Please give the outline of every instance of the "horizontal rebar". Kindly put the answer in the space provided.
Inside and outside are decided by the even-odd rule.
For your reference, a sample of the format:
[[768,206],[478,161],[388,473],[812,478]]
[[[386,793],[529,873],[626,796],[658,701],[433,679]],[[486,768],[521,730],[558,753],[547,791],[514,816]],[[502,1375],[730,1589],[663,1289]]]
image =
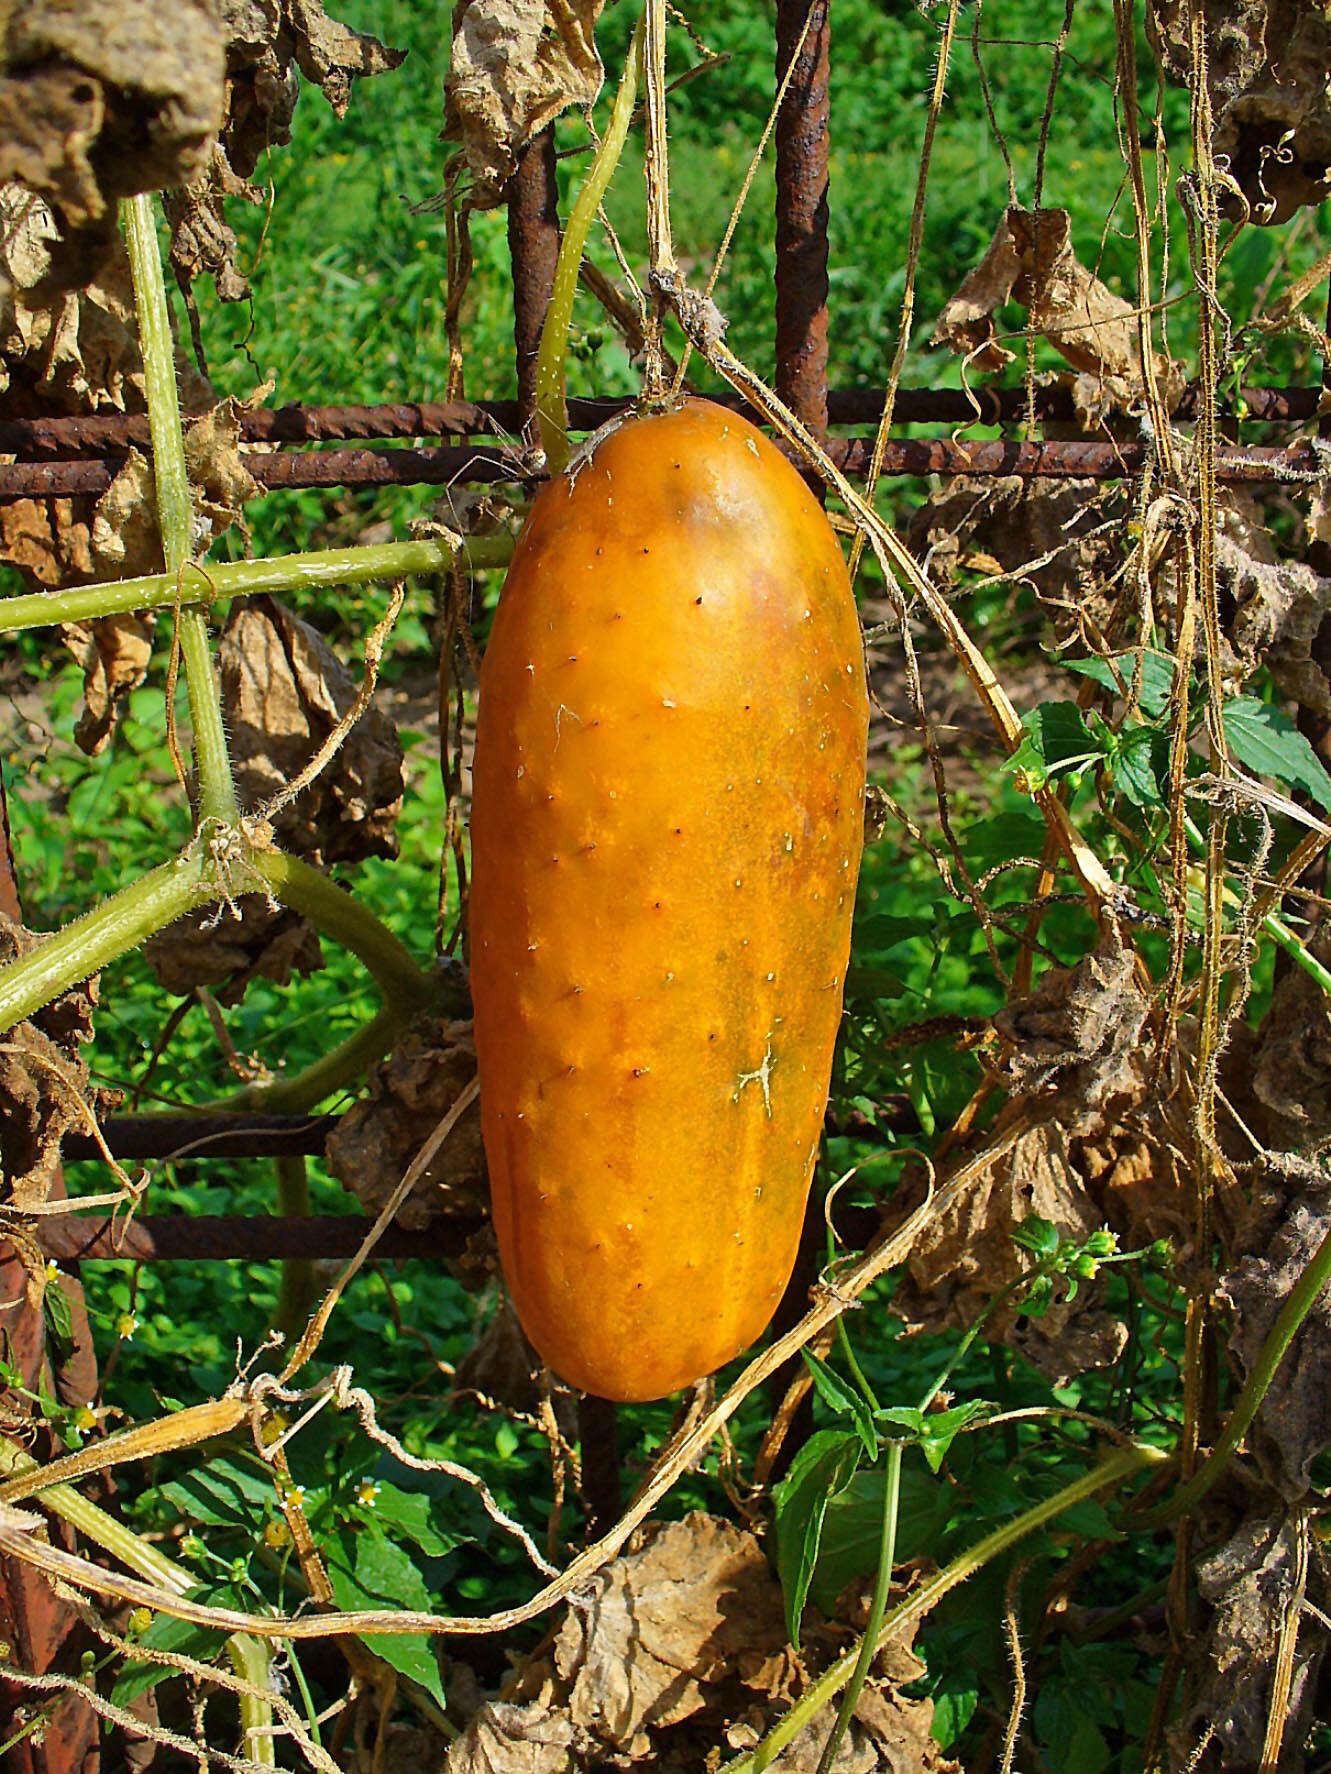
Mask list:
[[[28,1223],[47,1258],[70,1267],[85,1261],[117,1260],[132,1261],[343,1259],[355,1255],[366,1235],[371,1221],[357,1212],[342,1215],[296,1218],[169,1214],[131,1218],[69,1214]],[[461,1255],[484,1222],[476,1215],[463,1218],[435,1219],[418,1229],[389,1226],[376,1244],[376,1257],[441,1259]]]
[[[282,488],[359,488],[389,485],[456,485],[489,482],[533,482],[541,477],[528,457],[505,448],[415,447],[403,446],[246,457],[247,467],[267,490]],[[1147,457],[1144,444],[1081,439],[1032,442],[914,438],[890,440],[883,454],[883,476],[1001,476],[1105,479],[1128,478],[1140,471]],[[0,500],[102,493],[111,484],[115,464],[102,458],[73,461],[18,463],[0,467]],[[1306,441],[1290,446],[1222,446],[1218,462],[1218,480],[1229,483],[1274,484],[1320,479],[1325,471],[1312,445]],[[835,464],[850,477],[865,473],[873,446],[868,438],[830,439],[826,450]]]
[[112,1116],[100,1122],[101,1142],[86,1134],[66,1133],[60,1150],[64,1162],[102,1161],[104,1145],[116,1158],[128,1161],[323,1154],[328,1136],[340,1118],[336,1115],[254,1115],[234,1112],[210,1114],[168,1113]]
[[[279,444],[444,437],[489,437],[512,441],[521,434],[522,411],[517,400],[438,403],[421,402],[258,408],[240,413],[240,437],[247,442]],[[147,449],[149,440],[147,415],[111,415],[0,419],[0,452],[26,457],[72,458],[124,452],[131,446]],[[997,424],[1026,416],[1026,390],[981,386],[972,390],[904,388],[898,392],[893,413],[898,424]],[[1246,387],[1241,394],[1249,420],[1265,422],[1305,422],[1317,416],[1323,392],[1317,386]],[[885,397],[882,389],[854,388],[829,392],[829,423],[840,426],[877,425]],[[568,404],[572,429],[589,432],[633,403],[625,398],[572,398]],[[1072,423],[1077,417],[1070,389],[1060,385],[1037,390],[1037,411],[1042,418]],[[1189,391],[1172,416],[1185,420],[1193,415],[1195,396]],[[707,397],[750,412],[734,393]],[[1233,399],[1221,403],[1223,413],[1233,414]]]

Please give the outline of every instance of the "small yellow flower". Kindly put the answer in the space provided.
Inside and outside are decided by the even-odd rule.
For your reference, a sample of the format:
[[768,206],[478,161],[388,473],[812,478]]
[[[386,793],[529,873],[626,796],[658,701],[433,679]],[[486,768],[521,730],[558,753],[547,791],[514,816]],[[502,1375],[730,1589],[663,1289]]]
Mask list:
[[284,1494],[284,1502],[293,1509],[304,1510],[306,1498],[306,1492],[304,1487],[300,1485],[291,1485]]
[[45,1266],[47,1281],[52,1281],[60,1277],[62,1273],[57,1262],[53,1259],[48,1259]]
[[118,1338],[124,1341],[131,1340],[139,1326],[139,1321],[133,1311],[127,1311],[120,1314],[115,1321],[115,1331]]
[[380,1490],[379,1484],[369,1480],[363,1480],[357,1485],[356,1498],[357,1502],[363,1507],[374,1508]]

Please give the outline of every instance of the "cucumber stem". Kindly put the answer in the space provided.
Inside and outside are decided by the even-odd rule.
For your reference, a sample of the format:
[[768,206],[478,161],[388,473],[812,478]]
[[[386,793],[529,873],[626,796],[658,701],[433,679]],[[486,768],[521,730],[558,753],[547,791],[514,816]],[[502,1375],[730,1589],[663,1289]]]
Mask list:
[[565,357],[580,266],[591,223],[621,157],[632,118],[645,25],[640,17],[633,36],[608,127],[576,200],[559,251],[552,294],[541,333],[536,372],[537,418],[542,448],[552,477],[562,471],[569,458]]

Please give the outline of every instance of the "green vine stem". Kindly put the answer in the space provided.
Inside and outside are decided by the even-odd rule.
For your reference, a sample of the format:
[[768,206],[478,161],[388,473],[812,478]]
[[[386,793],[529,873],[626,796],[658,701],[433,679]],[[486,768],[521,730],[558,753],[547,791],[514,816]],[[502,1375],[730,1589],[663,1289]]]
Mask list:
[[217,899],[218,890],[197,847],[192,846],[179,857],[161,865],[42,942],[37,947],[0,969],[0,1034],[7,1031],[59,995],[141,945],[153,934],[194,908]]
[[1331,1278],[1331,1230],[1327,1232],[1282,1307],[1239,1394],[1223,1432],[1208,1458],[1181,1487],[1150,1511],[1128,1517],[1133,1531],[1161,1527],[1185,1514],[1209,1492],[1231,1462],[1299,1328]]
[[[58,1483],[39,1491],[33,1500],[71,1525],[76,1531],[117,1558],[123,1565],[171,1594],[185,1596],[198,1586],[193,1576],[84,1497],[70,1484]],[[236,1674],[259,1693],[242,1693],[239,1697],[243,1745],[251,1759],[263,1767],[277,1767],[272,1706],[261,1697],[270,1684],[272,1648],[262,1639],[243,1634],[233,1634],[223,1646]],[[38,1469],[39,1462],[9,1439],[0,1437],[0,1479]]]
[[[1261,921],[1261,926],[1273,940],[1289,954],[1292,960],[1313,978],[1326,993],[1331,996],[1331,972],[1308,949],[1298,936],[1278,914],[1270,912]],[[1205,836],[1186,811],[1183,816],[1185,829],[1190,843],[1196,853],[1204,854],[1207,846]],[[1226,903],[1236,908],[1242,905],[1239,895],[1226,883],[1222,892]]]
[[[319,1294],[313,1259],[289,1257],[282,1262],[278,1296],[273,1324],[290,1345],[296,1343],[308,1322]],[[302,1154],[284,1154],[274,1160],[278,1212],[282,1217],[303,1218],[309,1216],[310,1206],[306,1160]]]
[[407,1011],[426,1006],[432,997],[431,981],[399,939],[362,903],[313,866],[277,850],[255,849],[249,857],[249,866],[282,904],[303,913],[322,932],[358,956],[374,977],[388,1003]]
[[536,404],[541,443],[551,476],[561,473],[569,457],[565,370],[565,356],[581,261],[592,221],[619,162],[627,138],[635,101],[644,30],[644,15],[638,19],[616,95],[610,123],[574,205],[559,251],[552,294],[542,329],[536,369]]
[[[1057,1516],[1109,1486],[1118,1485],[1137,1472],[1168,1457],[1159,1450],[1134,1442],[1107,1455],[1094,1469],[988,1535],[929,1580],[884,1618],[875,1641],[875,1649],[936,1606],[950,1591]],[[754,1749],[725,1765],[720,1774],[761,1774],[849,1681],[859,1658],[859,1649],[848,1653],[820,1676],[786,1715]]]
[[311,1112],[318,1104],[363,1077],[368,1067],[390,1049],[405,1020],[399,1010],[385,1006],[369,1021],[331,1051],[294,1075],[249,1085],[231,1095],[203,1106],[205,1112],[285,1114],[301,1115]]
[[[344,587],[445,571],[455,559],[454,548],[442,541],[420,540],[226,563],[188,564],[182,574],[167,573],[0,599],[0,632],[15,632],[59,623],[88,621],[97,617],[173,606],[179,597],[184,604],[207,604],[237,596]],[[462,561],[473,570],[506,566],[512,555],[513,539],[507,532],[465,541],[460,552]]]
[[[151,196],[143,194],[123,200],[122,211],[134,289],[153,452],[153,473],[166,574],[177,583],[192,555],[193,508],[187,474],[177,392],[174,349]],[[239,815],[205,613],[194,607],[181,607],[176,623],[185,668],[198,777],[200,818],[234,824]]]

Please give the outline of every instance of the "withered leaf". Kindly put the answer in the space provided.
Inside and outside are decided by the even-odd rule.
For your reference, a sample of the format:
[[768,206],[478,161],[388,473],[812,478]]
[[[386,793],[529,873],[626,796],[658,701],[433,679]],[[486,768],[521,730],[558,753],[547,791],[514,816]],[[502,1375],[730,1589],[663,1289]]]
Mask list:
[[[1260,223],[1282,223],[1300,205],[1323,203],[1331,189],[1331,93],[1326,76],[1331,60],[1331,3],[1327,0],[1227,0],[1227,5],[1202,8],[1207,82],[1214,116],[1213,153],[1243,194],[1226,196],[1226,209]],[[1146,9],[1146,30],[1167,74],[1182,84],[1192,84],[1191,8],[1187,0],[1151,0]]]
[[0,14],[0,179],[19,180],[46,199],[69,228],[94,229],[108,243],[114,231],[116,202],[122,196],[188,181],[204,163],[222,119],[223,41],[211,0],[178,0],[166,7],[155,0],[29,0]]
[[[1103,1216],[1074,1163],[1067,1131],[1058,1121],[1038,1123],[1018,1137],[1012,1151],[974,1187],[932,1219],[916,1239],[891,1304],[910,1332],[971,1325],[999,1292],[1026,1270],[1029,1261],[1011,1239],[1012,1228],[1033,1213],[1050,1222],[1064,1238],[1082,1240],[1103,1224]],[[1008,1340],[1058,1384],[1086,1369],[1107,1365],[1118,1357],[1126,1337],[1125,1327],[1098,1308],[1096,1284],[1080,1288],[1070,1303],[1060,1289],[1043,1318],[1024,1318],[1009,1310],[994,1315],[993,1334]]]
[[230,397],[194,419],[186,426],[184,440],[185,456],[200,532],[195,542],[200,553],[234,523],[243,523],[243,505],[263,491],[248,469],[240,449],[242,402]]
[[485,1704],[449,1750],[446,1766],[447,1774],[573,1774],[578,1766],[573,1757],[573,1726],[569,1719],[536,1701],[524,1706],[497,1702]]
[[369,33],[359,32],[327,16],[320,0],[285,0],[288,23],[294,40],[296,57],[303,75],[318,85],[337,116],[342,118],[348,106],[354,80],[398,68],[407,52],[388,48]]
[[[92,1088],[82,1050],[92,1039],[92,1015],[98,1000],[98,983],[95,977],[61,996],[0,1038],[0,1198],[21,1207],[41,1204],[51,1190],[58,1162],[60,1140],[70,1127],[84,1125],[87,1120],[80,1106],[80,1098],[96,1111],[99,1093]],[[0,915],[0,963],[30,952],[45,939]]]
[[504,188],[526,143],[570,105],[590,105],[600,90],[604,74],[593,32],[605,0],[459,0],[454,10],[452,62],[445,89],[444,138],[461,142],[474,183],[469,199],[476,207],[491,208],[504,201]]
[[[1190,1765],[1195,1746],[1207,1733],[1219,1748],[1220,1768],[1247,1771],[1261,1764],[1282,1626],[1289,1608],[1295,1604],[1298,1529],[1292,1520],[1273,1515],[1246,1520],[1230,1539],[1197,1564],[1197,1583],[1202,1598],[1214,1609],[1205,1638],[1190,1643],[1188,1700],[1182,1716],[1169,1733],[1175,1767]],[[1327,1640],[1307,1616],[1297,1637],[1279,1767],[1281,1774],[1298,1774],[1307,1765],[1302,1748],[1315,1715],[1316,1689]],[[1327,1586],[1316,1549],[1308,1559],[1306,1599],[1325,1610]]]
[[153,645],[154,615],[127,613],[98,618],[89,623],[63,624],[59,633],[84,671],[84,706],[74,729],[75,742],[88,756],[97,756],[110,742],[123,700],[146,678]]
[[[357,1197],[370,1215],[378,1212],[441,1119],[476,1073],[476,1060],[470,1023],[425,1016],[417,1019],[398,1041],[391,1054],[370,1070],[367,1094],[340,1118],[328,1141],[326,1153],[329,1170]],[[485,1203],[485,1175],[478,1106],[472,1104],[443,1145],[398,1213],[398,1224],[417,1227],[438,1214],[478,1212]]]
[[706,1689],[721,1680],[744,1652],[780,1650],[785,1640],[780,1588],[754,1536],[721,1519],[695,1512],[682,1521],[649,1529],[591,1583],[585,1603],[567,1614],[555,1641],[554,1666],[568,1687],[568,1714],[583,1735],[637,1755],[651,1752],[647,1730],[677,1724],[707,1705]]
[[1073,626],[1073,613],[1088,615],[1103,628],[1108,621],[1117,593],[1111,582],[1123,562],[1123,534],[1115,520],[1123,515],[1123,489],[1081,479],[1062,481],[1012,476],[985,480],[957,477],[912,514],[907,539],[918,558],[929,557],[931,577],[943,588],[951,588],[961,568],[1025,579],[1053,609],[1056,626],[1063,630]]
[[[238,786],[245,805],[255,810],[295,778],[356,699],[357,686],[318,632],[274,598],[257,597],[235,606],[221,638],[218,655],[223,700]],[[382,711],[371,707],[348,735],[326,769],[300,797],[276,816],[274,826],[280,844],[319,865],[396,854],[395,824],[403,793],[403,752],[392,723]]]
[[[1269,1145],[1283,1149],[1321,1147],[1331,1136],[1331,1005],[1320,985],[1301,968],[1292,968],[1277,979],[1270,1006],[1257,1031],[1248,1069],[1250,1084],[1265,1123],[1261,1130]],[[1325,936],[1315,935],[1311,947],[1315,956],[1325,964],[1331,957]]]
[[0,557],[43,586],[52,587],[92,576],[93,570],[88,523],[76,514],[75,502],[69,499],[27,500],[0,502]]
[[90,536],[95,568],[108,578],[128,577],[163,571],[163,556],[156,514],[153,472],[146,458],[136,449],[131,449],[108,489],[100,496],[94,509]]
[[[123,243],[118,244],[89,283],[87,261],[66,264],[65,244],[50,207],[24,187],[13,183],[0,186],[0,389],[13,413],[125,411],[143,407],[142,369],[133,317],[132,283]],[[74,284],[87,286],[69,294],[66,276],[72,269]]]
[[227,197],[261,203],[263,195],[246,182],[267,149],[290,141],[290,128],[300,89],[299,72],[319,86],[338,117],[345,115],[354,81],[399,66],[406,53],[388,48],[374,37],[329,18],[319,0],[216,0],[226,47],[225,113],[219,144],[206,165],[168,199],[172,263],[186,284],[201,274],[214,275],[219,296],[226,301],[244,299],[250,288],[237,263],[235,235],[224,217]]
[[1312,656],[1312,643],[1331,604],[1331,582],[1303,561],[1277,558],[1268,534],[1256,522],[1240,520],[1230,500],[1216,537],[1216,561],[1221,588],[1236,606],[1226,633],[1232,657],[1225,662],[1239,680],[1247,679],[1265,663],[1279,688],[1313,713],[1331,717],[1331,682]]
[[[1072,246],[1070,215],[1063,209],[1024,210],[1014,206],[1007,209],[984,256],[943,309],[931,340],[966,356],[987,374],[1012,361],[1015,354],[999,341],[995,314],[1010,300],[1027,307],[1031,323],[1075,370],[1100,379],[1104,400],[1123,406],[1141,398],[1145,385],[1137,323],[1132,305],[1110,290],[1078,260]],[[1167,405],[1182,385],[1181,367],[1158,352],[1153,361]]]
[[1050,969],[1031,996],[1012,1003],[994,1017],[994,1028],[1005,1045],[997,1071],[1013,1095],[1037,1095],[1057,1089],[1059,1122],[1070,1135],[1086,1133],[1101,1121],[1104,1104],[1112,1097],[1137,1098],[1143,1086],[1135,1063],[1149,1007],[1135,977],[1135,953],[1113,923],[1107,926],[1096,949],[1071,969]]
[[[1265,1391],[1249,1436],[1270,1479],[1283,1496],[1295,1501],[1308,1493],[1312,1461],[1331,1443],[1331,1301],[1324,1294],[1310,1310]],[[1267,1337],[1290,1293],[1331,1228],[1331,1179],[1322,1190],[1301,1192],[1290,1201],[1283,1217],[1261,1252],[1244,1258],[1222,1282],[1218,1295],[1234,1312],[1229,1351],[1243,1379],[1253,1373]]]
[[251,978],[262,977],[286,985],[294,974],[307,975],[325,966],[320,939],[308,921],[288,909],[272,906],[264,896],[252,892],[237,898],[238,918],[228,909],[205,908],[190,913],[150,939],[143,951],[160,984],[168,991],[185,996],[199,986],[217,986],[219,1002],[226,1005],[238,1002]]

